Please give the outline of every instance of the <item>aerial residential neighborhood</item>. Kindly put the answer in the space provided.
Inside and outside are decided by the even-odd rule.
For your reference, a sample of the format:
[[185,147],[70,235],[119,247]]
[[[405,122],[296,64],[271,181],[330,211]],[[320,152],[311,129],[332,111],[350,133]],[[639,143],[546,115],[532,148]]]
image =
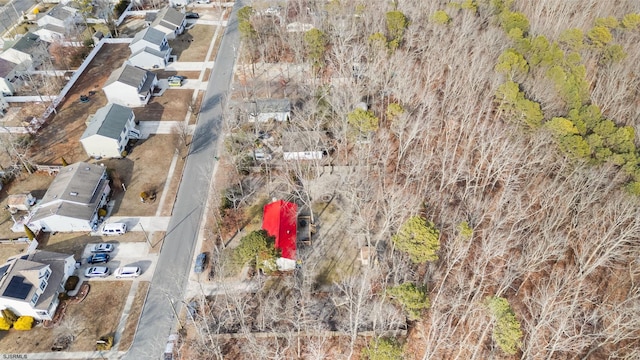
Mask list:
[[473,0],[458,1],[190,0],[152,1],[0,0],[0,289],[0,356],[19,359],[552,359],[640,359],[640,289],[639,285],[640,145],[637,132],[640,2]]

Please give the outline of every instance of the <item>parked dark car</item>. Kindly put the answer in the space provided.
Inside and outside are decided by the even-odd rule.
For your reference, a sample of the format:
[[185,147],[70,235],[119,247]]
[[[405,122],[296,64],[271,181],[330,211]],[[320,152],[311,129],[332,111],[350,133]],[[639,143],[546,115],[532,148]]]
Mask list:
[[197,273],[202,273],[204,270],[205,265],[206,261],[206,253],[200,253],[196,258],[194,269],[194,272]]
[[197,19],[199,18],[199,14],[194,12],[186,12],[185,15],[186,18],[189,19]]
[[92,255],[87,259],[87,263],[91,264],[106,263],[110,260],[110,255],[106,253],[97,253]]

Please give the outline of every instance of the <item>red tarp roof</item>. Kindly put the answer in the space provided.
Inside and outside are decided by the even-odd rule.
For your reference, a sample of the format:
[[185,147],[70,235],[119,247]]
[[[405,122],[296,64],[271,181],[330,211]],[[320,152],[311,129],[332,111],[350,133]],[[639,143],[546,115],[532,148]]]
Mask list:
[[275,248],[280,249],[283,258],[295,260],[296,256],[297,205],[283,200],[278,200],[264,206],[263,221],[262,229],[266,230],[269,235],[275,237]]

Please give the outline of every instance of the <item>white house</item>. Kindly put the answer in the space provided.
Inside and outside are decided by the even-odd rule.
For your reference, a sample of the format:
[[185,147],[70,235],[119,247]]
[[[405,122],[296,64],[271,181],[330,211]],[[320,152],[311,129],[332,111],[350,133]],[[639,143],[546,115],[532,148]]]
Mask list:
[[150,27],[152,27],[166,34],[167,39],[174,39],[175,37],[183,32],[186,25],[186,15],[171,7],[167,7],[162,9],[155,14],[155,19],[151,14],[150,18],[147,18]]
[[58,294],[64,292],[64,285],[68,277],[72,275],[75,269],[75,261],[74,256],[46,251],[36,251],[29,254],[9,259],[7,263],[0,267],[0,308],[10,310],[19,316],[31,316],[38,320],[52,320],[59,302]]
[[40,43],[37,35],[29,32],[24,35],[14,43],[8,46],[8,42],[5,42],[5,50],[0,54],[0,58],[16,64],[24,69],[28,69],[33,65],[34,61],[33,53]]
[[14,83],[17,79],[17,75],[16,71],[18,64],[8,61],[4,59],[0,58],[0,94],[7,96],[13,95],[15,91]]
[[45,13],[38,13],[36,22],[39,27],[43,27],[48,24],[55,26],[59,28],[69,28],[74,25],[81,22],[82,19],[77,9],[62,4],[58,4]]
[[164,68],[169,61],[171,53],[171,49],[168,44],[165,33],[154,28],[149,27],[137,32],[129,46],[131,50],[132,54],[127,61],[131,65],[146,69],[155,68]]
[[46,25],[39,27],[36,31],[32,32],[40,37],[39,38],[43,41],[50,43],[57,41],[62,41],[66,38],[66,34],[67,30],[65,27],[61,27],[51,24],[44,24]]
[[326,152],[326,149],[323,143],[323,134],[318,131],[291,131],[282,133],[282,147],[284,160],[318,160],[322,158]]
[[272,120],[281,122],[290,120],[291,112],[291,104],[289,99],[259,99],[252,102],[248,102],[243,105],[248,117],[249,122],[267,122]]
[[87,128],[81,137],[80,141],[88,155],[95,158],[121,158],[124,150],[130,139],[135,139],[140,137],[140,133],[135,127],[135,115],[131,109],[117,104],[110,103],[103,107],[97,110],[96,113],[92,116]]
[[98,210],[106,206],[107,200],[110,193],[109,179],[104,167],[83,162],[80,162],[63,167],[51,184],[30,219],[29,226],[33,229],[40,229],[46,232],[75,232],[80,231],[85,232],[97,230],[100,220]]
[[158,82],[156,75],[149,71],[127,64],[125,64],[117,70],[113,72],[104,85],[103,90],[107,98],[108,102],[110,102],[129,107],[139,107],[147,104]]

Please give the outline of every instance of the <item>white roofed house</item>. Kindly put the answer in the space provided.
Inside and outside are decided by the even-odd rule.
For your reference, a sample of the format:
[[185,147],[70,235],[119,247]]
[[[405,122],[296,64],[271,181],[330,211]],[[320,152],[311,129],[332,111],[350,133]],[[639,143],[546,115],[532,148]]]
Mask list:
[[83,162],[79,162],[74,164],[63,167],[51,184],[32,215],[29,224],[32,229],[39,229],[45,232],[87,232],[97,230],[100,220],[98,211],[106,205],[110,192],[109,180],[104,167]]
[[81,22],[82,18],[79,13],[78,9],[68,6],[62,4],[58,4],[45,13],[39,13],[36,22],[40,28],[46,25],[52,25],[58,28],[67,29]]
[[318,131],[288,131],[282,133],[282,148],[284,160],[317,160],[322,159],[327,152],[327,150],[323,140],[323,134]]
[[149,26],[165,33],[168,39],[174,39],[175,37],[183,32],[186,25],[186,15],[171,7],[166,7],[157,12],[154,19],[150,22]]
[[88,155],[95,158],[119,158],[123,157],[123,153],[130,139],[136,139],[140,138],[140,132],[135,127],[135,115],[131,109],[117,104],[110,103],[103,107],[97,110],[95,114],[91,117],[86,130],[81,137],[80,141]]
[[103,87],[106,96],[108,101],[120,105],[130,107],[139,107],[147,104],[154,90],[158,83],[157,77],[154,73],[132,65],[125,64],[112,73]]
[[132,53],[127,62],[131,65],[146,69],[157,68],[164,68],[169,61],[171,51],[165,33],[154,28],[149,27],[137,32],[129,46]]
[[290,120],[291,114],[291,104],[289,99],[259,99],[244,104],[244,109],[247,113],[249,122],[267,122],[272,120],[281,122]]
[[50,43],[58,41],[62,41],[66,38],[67,28],[54,25],[50,24],[45,25],[40,27],[33,33],[39,36],[41,40],[45,41]]
[[4,59],[0,58],[0,94],[6,96],[10,96],[14,94],[15,90],[14,83],[18,78],[17,69],[18,71],[18,64],[12,62]]
[[59,302],[58,294],[64,292],[64,285],[68,277],[72,275],[75,269],[75,260],[73,255],[62,254],[53,252],[36,250],[32,253],[18,257],[10,258],[4,265],[0,266],[0,308],[10,310],[19,316],[31,316],[38,320],[52,320]]

